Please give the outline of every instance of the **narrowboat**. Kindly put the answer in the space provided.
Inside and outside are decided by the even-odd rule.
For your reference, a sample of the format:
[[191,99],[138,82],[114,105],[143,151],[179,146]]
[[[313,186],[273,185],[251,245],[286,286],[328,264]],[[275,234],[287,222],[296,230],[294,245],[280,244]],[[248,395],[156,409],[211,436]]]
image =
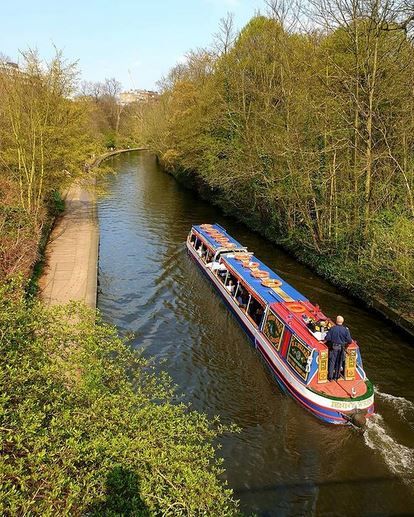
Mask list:
[[320,309],[275,273],[217,224],[193,225],[187,239],[188,253],[215,287],[248,335],[280,386],[308,411],[325,422],[336,424],[353,424],[361,426],[374,411],[374,396],[373,385],[366,377],[359,348],[355,340],[347,348],[340,377],[337,381],[328,381],[328,366],[329,348],[324,339],[328,329],[334,324]]

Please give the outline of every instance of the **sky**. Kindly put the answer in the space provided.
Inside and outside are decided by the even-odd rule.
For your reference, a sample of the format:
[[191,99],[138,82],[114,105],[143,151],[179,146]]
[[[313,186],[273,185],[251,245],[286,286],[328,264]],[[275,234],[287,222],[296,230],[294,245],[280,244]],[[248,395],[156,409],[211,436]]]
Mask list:
[[242,28],[258,10],[265,10],[264,0],[78,0],[0,0],[0,52],[15,62],[19,62],[19,49],[36,48],[42,58],[48,59],[54,54],[54,46],[63,51],[65,57],[71,61],[78,61],[82,80],[100,81],[113,76],[122,83],[124,89],[156,89],[156,82],[177,63],[183,60],[189,50],[207,46],[211,43],[220,21],[229,12],[234,13],[236,28]]

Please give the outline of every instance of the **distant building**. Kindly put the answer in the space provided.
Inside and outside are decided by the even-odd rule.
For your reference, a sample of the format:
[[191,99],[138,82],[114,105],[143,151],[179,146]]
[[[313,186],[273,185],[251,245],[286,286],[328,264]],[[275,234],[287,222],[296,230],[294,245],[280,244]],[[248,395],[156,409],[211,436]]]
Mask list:
[[155,91],[143,90],[130,90],[125,92],[121,92],[119,95],[119,100],[120,104],[125,105],[137,102],[140,103],[147,103],[158,99],[159,94]]
[[1,61],[0,59],[0,71],[5,72],[20,72],[19,66],[17,63],[6,61]]

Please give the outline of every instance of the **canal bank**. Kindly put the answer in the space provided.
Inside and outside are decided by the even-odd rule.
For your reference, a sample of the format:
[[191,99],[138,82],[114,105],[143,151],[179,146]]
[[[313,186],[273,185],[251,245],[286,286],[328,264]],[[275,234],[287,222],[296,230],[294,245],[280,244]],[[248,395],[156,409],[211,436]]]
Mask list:
[[407,314],[390,305],[384,300],[370,293],[353,279],[348,278],[342,268],[343,264],[339,260],[331,261],[327,258],[317,257],[308,252],[305,248],[300,248],[289,245],[278,235],[278,230],[260,219],[260,212],[246,216],[241,212],[230,207],[227,201],[217,189],[213,189],[197,174],[189,174],[183,171],[171,170],[157,156],[157,160],[164,171],[172,176],[185,188],[189,189],[202,199],[220,208],[226,215],[234,218],[239,222],[281,248],[295,259],[313,270],[320,276],[342,291],[346,295],[354,298],[386,319],[402,332],[407,334],[410,338],[414,338],[414,312]]
[[99,167],[103,161],[113,156],[117,155],[131,152],[144,151],[149,150],[145,147],[135,147],[137,148],[132,148],[113,150],[103,154],[94,159],[89,165],[89,169],[92,169],[96,167]]
[[[68,190],[65,197],[65,211],[56,221],[48,240],[45,251],[44,268],[39,281],[40,298],[48,305],[64,304],[70,301],[82,301],[92,308],[96,308],[98,277],[99,243],[99,228],[96,209],[96,197],[95,178],[83,178],[74,182]],[[100,166],[102,162],[112,156],[133,151],[141,151],[145,148],[135,148],[110,151],[98,157],[88,166],[89,171]]]

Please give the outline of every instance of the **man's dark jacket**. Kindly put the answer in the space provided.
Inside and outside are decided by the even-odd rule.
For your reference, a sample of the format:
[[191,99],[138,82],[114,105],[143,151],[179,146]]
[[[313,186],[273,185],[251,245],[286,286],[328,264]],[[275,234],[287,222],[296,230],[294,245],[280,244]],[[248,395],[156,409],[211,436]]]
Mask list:
[[341,345],[343,346],[352,343],[352,340],[350,332],[348,328],[342,325],[336,325],[330,329],[326,335],[325,339],[326,341],[336,345]]

